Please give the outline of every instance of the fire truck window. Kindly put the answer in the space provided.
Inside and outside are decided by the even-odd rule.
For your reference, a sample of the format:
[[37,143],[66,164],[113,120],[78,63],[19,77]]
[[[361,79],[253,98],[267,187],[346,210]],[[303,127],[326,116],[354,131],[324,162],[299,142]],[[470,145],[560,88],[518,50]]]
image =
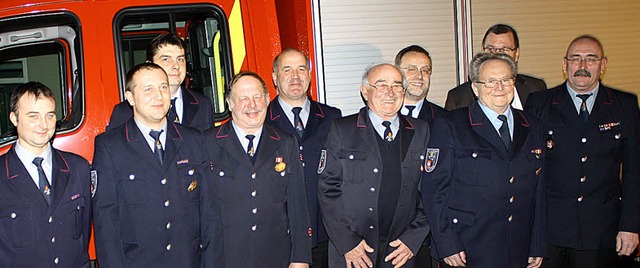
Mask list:
[[203,94],[209,98],[214,109],[214,116],[217,122],[228,118],[229,114],[227,107],[224,101],[224,94],[227,81],[230,81],[232,73],[230,48],[226,18],[218,7],[207,5],[180,5],[178,6],[148,7],[126,9],[117,14],[114,22],[116,31],[115,36],[118,61],[120,90],[121,98],[124,99],[124,78],[127,71],[135,65],[145,61],[147,45],[153,38],[162,33],[171,32],[181,37],[186,42],[187,76],[184,82],[183,87]]
[[0,30],[0,39],[6,40],[0,46],[0,145],[15,140],[17,136],[15,128],[9,119],[10,107],[10,98],[15,88],[24,83],[31,81],[36,81],[45,85],[53,91],[56,104],[56,113],[58,120],[56,128],[56,132],[70,131],[79,125],[82,119],[83,101],[82,81],[80,77],[79,47],[77,37],[78,33],[74,27],[75,21],[72,16],[58,14],[35,19],[29,18],[12,20],[7,22],[0,20],[0,29],[9,29],[13,31],[6,31]]

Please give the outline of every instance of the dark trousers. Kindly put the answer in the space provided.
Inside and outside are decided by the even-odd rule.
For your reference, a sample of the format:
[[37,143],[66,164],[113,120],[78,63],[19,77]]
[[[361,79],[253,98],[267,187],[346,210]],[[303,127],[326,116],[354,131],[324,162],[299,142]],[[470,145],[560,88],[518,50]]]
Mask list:
[[431,258],[430,253],[430,247],[426,245],[423,244],[416,255],[415,254],[416,267],[419,268],[430,268],[434,267],[437,268],[437,266],[432,266],[433,263],[437,264],[437,262]]
[[609,268],[616,267],[615,264],[617,257],[616,252],[614,248],[591,250],[579,250],[571,248],[553,245],[549,245],[547,255],[542,264],[542,268]]
[[323,241],[325,242],[318,242],[316,248],[315,246],[312,250],[312,262],[313,262],[310,268],[328,268],[328,241]]

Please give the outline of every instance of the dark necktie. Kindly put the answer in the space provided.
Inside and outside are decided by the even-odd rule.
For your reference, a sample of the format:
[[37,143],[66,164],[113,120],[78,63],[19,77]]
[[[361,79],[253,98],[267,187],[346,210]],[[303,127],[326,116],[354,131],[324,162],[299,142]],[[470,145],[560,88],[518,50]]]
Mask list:
[[413,117],[412,113],[413,111],[416,107],[417,106],[411,105],[407,105],[405,106],[408,110],[407,116],[409,117]]
[[51,203],[51,186],[48,181],[45,173],[42,167],[42,161],[45,160],[41,157],[35,157],[33,161],[32,162],[37,168],[39,179],[39,188],[45,199],[48,205]]
[[302,122],[302,120],[300,116],[300,113],[302,109],[301,107],[294,107],[293,106],[292,111],[294,115],[294,123],[295,129],[297,133],[300,138],[304,135],[304,126]]
[[249,142],[246,151],[247,154],[250,158],[253,164],[254,163],[255,165],[255,161],[254,157],[255,153],[255,148],[253,142],[255,135],[254,135],[249,134],[244,137],[249,140]]
[[385,140],[389,142],[393,141],[393,134],[390,127],[391,123],[390,121],[384,121],[383,120],[382,125],[385,126],[384,137]]
[[160,162],[161,166],[163,163],[163,158],[164,152],[161,141],[160,140],[160,136],[163,131],[163,130],[158,131],[154,130],[151,130],[149,134],[154,140],[155,141],[154,150],[153,152]]
[[499,129],[500,135],[504,144],[508,151],[509,149],[510,151],[511,143],[511,139],[508,124],[507,117],[504,115],[498,115],[498,119],[502,121],[503,122],[500,128]]
[[579,117],[583,125],[585,125],[587,121],[589,116],[589,112],[588,110],[586,100],[593,94],[579,94],[576,96],[582,100],[582,101],[579,112]]
[[170,108],[168,112],[167,119],[172,122],[176,123],[180,123],[179,117],[177,114],[175,103],[176,102],[176,98],[172,98]]

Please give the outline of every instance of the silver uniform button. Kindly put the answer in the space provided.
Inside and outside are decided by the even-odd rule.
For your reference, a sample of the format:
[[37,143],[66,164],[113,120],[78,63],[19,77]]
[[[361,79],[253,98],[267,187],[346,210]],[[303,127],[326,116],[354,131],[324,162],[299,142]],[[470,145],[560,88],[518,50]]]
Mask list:
[[583,196],[579,196],[581,197],[578,197],[577,201],[580,202],[584,201],[583,200]]
[[373,208],[371,207],[368,208],[369,211],[373,211]]
[[303,150],[303,146],[299,146],[299,150],[302,151]]
[[375,188],[373,187],[371,187],[370,190],[370,192],[375,192]]
[[220,177],[224,176],[226,174],[222,171],[220,171],[219,174]]
[[453,218],[452,221],[455,225],[456,224],[458,223],[458,219],[457,218]]
[[584,156],[581,158],[581,162],[585,163],[588,159],[588,156]]
[[512,176],[509,181],[509,182],[511,185],[514,181],[514,176]]
[[478,156],[478,153],[474,152],[473,154],[472,152],[472,157],[475,158]]
[[614,136],[614,137],[616,140],[621,138],[621,134],[619,133],[615,135]]
[[171,222],[168,222],[166,225],[166,229],[170,229],[171,227]]
[[511,214],[508,219],[509,222],[512,222],[513,218],[513,217]]
[[302,163],[302,167],[304,168],[305,167],[305,163],[303,161]]
[[373,173],[377,173],[380,171],[376,168],[374,168],[373,171]]
[[581,141],[583,144],[587,142],[587,139],[586,138],[582,138]]
[[255,179],[256,177],[256,173],[253,173],[251,176],[252,179]]
[[169,251],[171,250],[172,246],[173,245],[169,244],[166,246],[166,250]]
[[165,185],[167,182],[167,178],[163,178],[161,181],[161,184]]
[[190,169],[188,172],[188,175],[193,175],[194,173],[194,169]]
[[553,135],[553,131],[552,130],[548,130],[548,135]]
[[164,203],[164,206],[167,207],[170,205],[170,200],[166,200]]
[[252,197],[255,197],[257,194],[258,193],[254,190],[251,194]]
[[256,231],[257,229],[257,225],[254,225],[251,227],[252,231]]
[[48,223],[52,223],[53,219],[51,216],[50,216],[48,220]]
[[253,214],[256,214],[258,210],[257,208],[253,208],[252,211]]
[[368,229],[374,229],[374,226],[372,225],[368,227],[370,228]]
[[59,259],[60,258],[56,257],[53,262],[55,263],[53,264],[58,264],[59,263]]
[[14,212],[13,211],[10,215],[11,218],[14,219],[17,217],[17,214]]
[[580,182],[585,182],[587,178],[587,176],[583,176],[580,178]]
[[52,237],[51,239],[51,243],[55,243],[55,239],[56,241],[55,237]]
[[285,173],[287,172],[283,171],[280,173],[281,177],[283,177],[287,174]]
[[509,200],[510,203],[513,203],[514,201],[515,196],[511,196]]
[[347,157],[351,160],[353,160],[354,159],[354,155],[350,155]]
[[129,177],[130,180],[134,180],[135,179],[135,175],[134,174],[130,174]]

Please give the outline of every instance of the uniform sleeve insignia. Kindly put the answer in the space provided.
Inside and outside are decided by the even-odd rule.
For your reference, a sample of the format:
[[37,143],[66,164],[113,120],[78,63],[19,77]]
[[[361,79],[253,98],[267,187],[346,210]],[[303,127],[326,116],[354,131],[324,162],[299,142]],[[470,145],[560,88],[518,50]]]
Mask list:
[[97,171],[95,170],[91,170],[90,175],[90,187],[91,197],[93,198],[97,189],[98,182],[98,178]]
[[319,164],[317,172],[319,174],[323,172],[325,168],[326,164],[326,158],[327,154],[326,150],[322,150],[321,152],[320,161],[319,159]]
[[429,173],[433,171],[435,168],[437,164],[439,155],[439,149],[435,148],[427,148],[426,156],[424,165],[425,169],[425,171]]

